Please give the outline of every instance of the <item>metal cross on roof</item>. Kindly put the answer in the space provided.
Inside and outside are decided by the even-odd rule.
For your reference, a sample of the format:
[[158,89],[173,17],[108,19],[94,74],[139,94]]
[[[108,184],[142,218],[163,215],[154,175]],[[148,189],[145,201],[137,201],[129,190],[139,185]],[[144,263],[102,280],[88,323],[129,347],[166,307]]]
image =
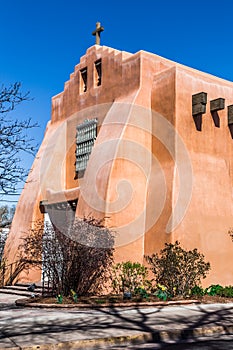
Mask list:
[[100,22],[97,22],[96,25],[96,30],[92,32],[92,35],[96,37],[96,45],[100,45],[100,34],[103,30],[104,32],[104,27],[102,27]]

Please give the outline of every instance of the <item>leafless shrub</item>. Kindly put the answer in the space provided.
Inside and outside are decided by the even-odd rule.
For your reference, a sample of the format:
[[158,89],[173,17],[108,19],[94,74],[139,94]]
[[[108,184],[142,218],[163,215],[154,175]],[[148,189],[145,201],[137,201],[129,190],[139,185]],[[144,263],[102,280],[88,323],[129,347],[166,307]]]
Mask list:
[[57,294],[69,295],[71,288],[79,295],[99,294],[103,289],[110,276],[110,272],[113,260],[113,251],[114,239],[113,232],[104,226],[102,221],[91,218],[86,218],[82,220],[78,218],[74,223],[71,230],[65,236],[61,231],[54,229],[50,224],[43,227],[39,225],[37,229],[32,230],[28,236],[24,238],[21,247],[21,260],[26,258],[35,264],[42,260],[42,267],[44,275],[52,283]]

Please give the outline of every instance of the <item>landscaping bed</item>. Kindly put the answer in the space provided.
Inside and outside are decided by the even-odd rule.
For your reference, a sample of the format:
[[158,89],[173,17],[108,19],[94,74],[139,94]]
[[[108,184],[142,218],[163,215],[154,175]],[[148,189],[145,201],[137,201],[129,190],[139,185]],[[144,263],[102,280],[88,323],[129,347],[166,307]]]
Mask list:
[[202,303],[206,303],[204,304],[211,303],[233,303],[233,298],[231,297],[226,297],[215,295],[216,296],[207,295],[203,295],[205,296],[198,297],[197,300],[198,300]]
[[[31,302],[39,302],[45,304],[55,303],[59,304],[89,304],[93,305],[110,304],[126,304],[139,303],[137,304],[144,303],[150,303],[161,302],[161,300],[157,297],[152,295],[147,298],[141,298],[136,296],[131,298],[132,299],[126,299],[121,295],[104,295],[102,296],[91,296],[87,297],[81,296],[83,297],[78,297],[77,301],[74,301],[72,297],[63,297],[62,302],[58,302],[57,298],[55,297],[43,297],[39,298],[31,299]],[[181,300],[177,298],[174,298],[168,301],[174,300],[173,301]]]
[[[52,281],[52,287],[47,291],[53,291],[53,297],[38,296],[25,300],[16,301],[16,305],[42,307],[72,307],[87,308],[95,307],[154,306],[177,305],[197,303],[233,303],[233,285],[223,286],[218,284],[203,288],[200,283],[205,277],[210,268],[210,264],[204,261],[204,256],[195,249],[187,251],[183,249],[177,240],[174,244],[166,243],[164,248],[160,253],[145,257],[150,267],[152,278],[149,279],[149,268],[138,262],[125,261],[113,265],[112,254],[113,253],[109,252],[108,270],[102,263],[106,260],[106,256],[99,256],[100,251],[95,249],[97,256],[93,259],[92,250],[88,251],[85,263],[79,266],[78,261],[62,260],[58,260],[57,265],[53,265],[48,268],[54,278]],[[92,257],[89,273],[87,274],[87,266],[86,262],[90,263],[90,257]],[[108,290],[111,294],[103,295]],[[71,254],[76,257],[76,251]]]
[[90,307],[109,307],[113,306],[117,307],[136,306],[156,306],[175,305],[186,304],[201,303],[205,304],[216,303],[233,303],[233,298],[217,296],[213,296],[207,295],[196,297],[193,296],[189,298],[180,298],[176,297],[165,301],[160,300],[159,298],[153,295],[146,299],[147,298],[132,297],[132,299],[125,299],[120,295],[106,295],[102,296],[79,297],[75,303],[72,297],[63,297],[62,301],[58,302],[58,299],[55,297],[37,297],[35,298],[18,300],[15,305],[22,306],[49,307],[83,307],[81,308]]

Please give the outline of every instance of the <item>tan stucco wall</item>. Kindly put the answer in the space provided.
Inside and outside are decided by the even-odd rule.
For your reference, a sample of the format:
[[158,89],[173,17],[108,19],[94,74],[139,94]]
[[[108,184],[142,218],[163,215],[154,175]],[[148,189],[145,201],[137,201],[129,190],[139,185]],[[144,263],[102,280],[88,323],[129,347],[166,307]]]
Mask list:
[[[211,263],[212,269],[206,283],[215,283],[230,284],[233,278],[232,263],[233,244],[226,232],[232,225],[233,210],[232,199],[233,173],[233,142],[227,124],[227,107],[219,112],[220,120],[220,128],[215,127],[209,110],[209,101],[219,97],[226,98],[226,106],[233,103],[233,84],[223,80],[178,64],[149,53],[141,51],[133,55],[106,47],[94,46],[87,50],[64,87],[64,91],[52,99],[52,116],[47,128],[46,134],[29,176],[30,181],[26,184],[19,201],[4,254],[10,263],[17,258],[17,248],[21,238],[41,215],[38,209],[40,200],[52,200],[52,196],[66,200],[78,194],[79,198],[76,213],[80,217],[91,215],[99,218],[108,217],[107,224],[117,230],[115,257],[116,261],[127,260],[144,262],[144,256],[160,250],[166,242],[180,241],[185,248],[198,248]],[[75,146],[76,126],[85,120],[98,117],[98,135],[83,178],[75,179]],[[207,113],[203,115],[202,131],[196,130],[192,115],[192,95],[203,91],[208,93]],[[94,86],[94,62],[102,58],[102,85],[98,87]],[[88,68],[87,92],[80,93],[80,68]],[[35,275],[28,277],[32,280],[39,277]]]

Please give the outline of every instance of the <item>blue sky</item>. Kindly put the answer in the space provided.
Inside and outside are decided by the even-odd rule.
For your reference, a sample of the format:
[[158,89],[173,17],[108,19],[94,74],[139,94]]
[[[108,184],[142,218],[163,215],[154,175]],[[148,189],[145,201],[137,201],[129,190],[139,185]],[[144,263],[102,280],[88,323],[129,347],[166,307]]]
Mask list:
[[212,74],[233,81],[233,25],[232,21],[233,5],[232,0],[212,1],[208,0],[200,1],[146,0],[142,1],[134,0],[102,1],[56,0],[12,0],[2,2],[0,12],[1,42],[0,69],[0,82],[6,85],[18,81],[22,82],[24,92],[29,90],[33,100],[22,105],[18,110],[19,116],[26,117],[31,117],[40,124],[40,128],[34,131],[34,137],[41,142],[46,124],[50,117],[51,97],[62,91],[65,82],[73,71],[81,56],[85,54],[87,48],[95,44],[95,39],[91,34],[99,20],[105,29],[101,38],[101,44],[122,50],[134,53],[142,49],[154,53],[183,64]]

